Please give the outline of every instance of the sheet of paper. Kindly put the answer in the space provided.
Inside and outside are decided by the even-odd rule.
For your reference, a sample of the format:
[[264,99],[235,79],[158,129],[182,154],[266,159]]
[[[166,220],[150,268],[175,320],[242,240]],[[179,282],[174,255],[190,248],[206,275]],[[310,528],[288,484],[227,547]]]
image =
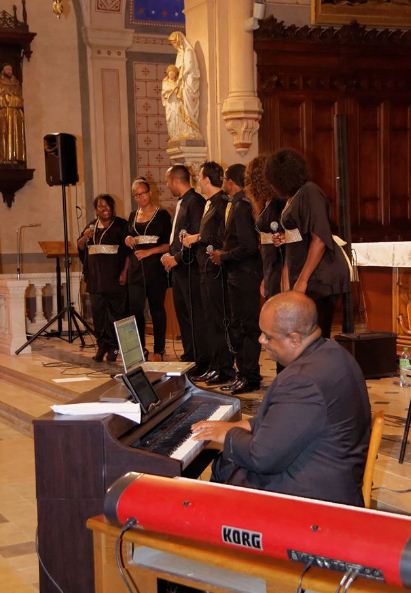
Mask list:
[[53,382],[60,383],[76,382],[85,381],[89,381],[90,379],[89,377],[85,376],[79,376],[75,377],[68,377],[62,378],[52,379]]
[[55,413],[74,416],[79,415],[95,415],[116,414],[127,418],[135,422],[140,423],[141,419],[141,414],[140,405],[129,401],[125,402],[117,403],[95,402],[73,404],[53,405],[50,407]]

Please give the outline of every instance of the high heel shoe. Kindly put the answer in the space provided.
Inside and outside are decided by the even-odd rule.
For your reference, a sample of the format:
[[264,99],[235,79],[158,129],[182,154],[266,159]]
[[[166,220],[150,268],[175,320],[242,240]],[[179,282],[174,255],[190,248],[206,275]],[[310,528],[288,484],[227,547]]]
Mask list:
[[106,354],[107,350],[107,348],[103,346],[99,346],[95,355],[92,357],[94,361],[98,362],[102,362],[105,354]]
[[119,350],[112,348],[108,351],[106,360],[109,362],[116,362]]

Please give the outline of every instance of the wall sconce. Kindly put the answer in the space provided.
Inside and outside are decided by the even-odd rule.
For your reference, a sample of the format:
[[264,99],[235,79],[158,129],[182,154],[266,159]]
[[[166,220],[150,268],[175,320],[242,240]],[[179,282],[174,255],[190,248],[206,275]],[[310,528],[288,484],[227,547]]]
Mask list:
[[247,19],[244,23],[244,31],[251,32],[259,28],[259,20],[264,19],[266,6],[265,5],[265,0],[256,0],[253,4],[253,16]]
[[53,12],[57,17],[59,20],[63,13],[64,9],[62,0],[53,0],[52,6],[52,10]]

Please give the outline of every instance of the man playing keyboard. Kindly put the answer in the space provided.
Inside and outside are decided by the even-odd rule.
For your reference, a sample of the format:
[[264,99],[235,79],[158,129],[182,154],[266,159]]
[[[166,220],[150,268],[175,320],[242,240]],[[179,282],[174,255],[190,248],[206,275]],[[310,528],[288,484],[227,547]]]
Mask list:
[[193,424],[194,439],[211,440],[224,445],[223,451],[213,463],[212,481],[346,504],[363,506],[362,483],[370,432],[370,408],[366,385],[360,368],[353,357],[336,342],[322,338],[317,322],[316,304],[303,293],[291,291],[276,295],[266,302],[260,314],[261,343],[270,358],[281,363],[286,368],[276,377],[266,393],[255,418],[234,423],[226,422],[201,421]]

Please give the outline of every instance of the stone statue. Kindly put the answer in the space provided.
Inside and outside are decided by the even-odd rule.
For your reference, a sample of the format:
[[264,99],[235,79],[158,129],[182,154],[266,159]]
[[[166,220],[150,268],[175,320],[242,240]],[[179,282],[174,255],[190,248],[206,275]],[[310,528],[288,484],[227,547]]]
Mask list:
[[179,69],[174,65],[169,65],[166,70],[166,75],[162,82],[162,92],[161,90],[162,103],[165,109],[166,120],[168,133],[170,140],[178,138],[182,135],[183,131],[182,125],[183,123],[182,110],[181,112],[182,102],[179,93],[178,81]]
[[13,75],[13,69],[11,65],[7,63],[3,65],[0,75],[0,164],[14,164],[25,163],[26,159],[24,127],[24,121],[23,102],[21,85],[17,78]]
[[199,88],[200,74],[196,56],[193,48],[181,32],[173,32],[169,37],[169,41],[177,51],[176,62],[168,67],[166,76],[163,80],[162,87],[162,100],[166,113],[167,125],[170,141],[190,139],[203,140],[198,126],[199,110]]

